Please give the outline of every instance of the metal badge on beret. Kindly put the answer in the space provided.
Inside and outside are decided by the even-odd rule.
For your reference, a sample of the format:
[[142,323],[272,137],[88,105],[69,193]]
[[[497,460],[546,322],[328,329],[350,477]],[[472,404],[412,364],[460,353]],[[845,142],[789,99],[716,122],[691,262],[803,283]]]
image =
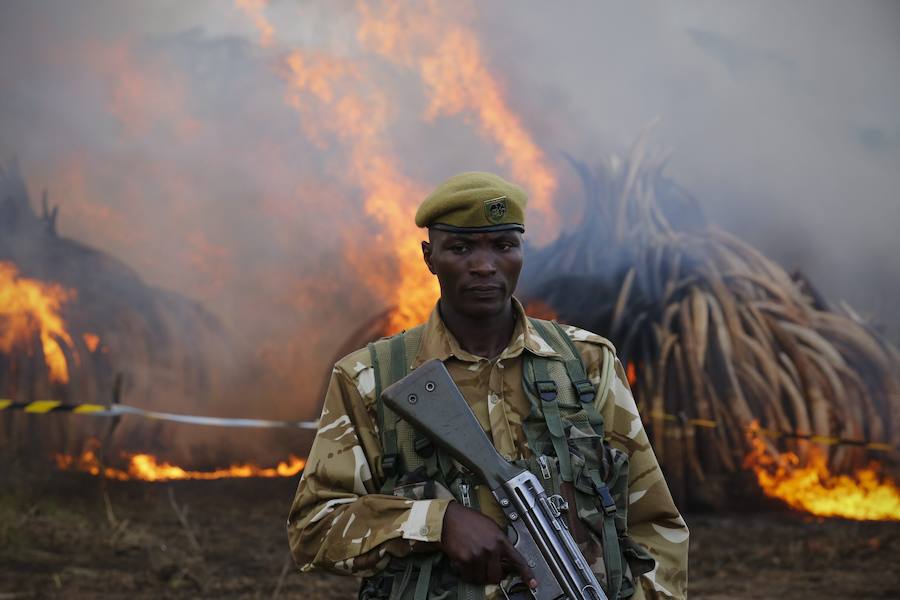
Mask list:
[[484,201],[484,209],[486,218],[492,223],[497,224],[501,223],[507,212],[507,199],[505,195],[500,197]]

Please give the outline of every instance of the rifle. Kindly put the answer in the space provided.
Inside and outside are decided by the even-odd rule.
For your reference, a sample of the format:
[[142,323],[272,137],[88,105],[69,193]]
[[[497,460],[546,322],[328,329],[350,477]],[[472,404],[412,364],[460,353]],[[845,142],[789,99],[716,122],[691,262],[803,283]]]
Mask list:
[[407,376],[385,389],[381,397],[389,408],[431,439],[457,461],[478,476],[488,485],[510,524],[509,540],[532,569],[538,582],[538,588],[529,593],[534,600],[607,600],[607,597],[573,538],[563,514],[569,510],[566,501],[559,495],[548,496],[537,478],[528,471],[506,461],[493,447],[443,363],[435,359],[426,362]]

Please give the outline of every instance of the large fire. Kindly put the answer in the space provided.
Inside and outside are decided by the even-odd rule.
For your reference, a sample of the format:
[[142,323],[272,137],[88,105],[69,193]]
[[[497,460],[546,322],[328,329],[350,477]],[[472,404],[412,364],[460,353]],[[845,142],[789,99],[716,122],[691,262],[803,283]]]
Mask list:
[[59,314],[63,304],[74,297],[74,291],[68,290],[59,285],[21,277],[14,264],[0,261],[0,352],[11,353],[15,347],[31,348],[35,336],[39,336],[45,361],[52,382],[68,383],[69,372],[62,344],[72,347],[74,343],[66,330],[64,320]]
[[[500,79],[494,75],[476,32],[464,20],[472,6],[447,8],[438,3],[358,2],[356,36],[360,51],[337,52],[287,43],[266,16],[267,0],[234,0],[236,7],[258,29],[260,45],[278,53],[280,77],[285,81],[285,102],[297,112],[300,125],[312,143],[341,149],[341,183],[358,194],[368,220],[377,226],[377,247],[386,248],[394,260],[387,269],[380,258],[349,243],[345,257],[369,290],[394,308],[387,328],[391,333],[423,321],[440,293],[435,280],[423,266],[419,242],[423,235],[412,222],[415,208],[431,186],[413,177],[391,145],[398,103],[395,91],[379,79],[373,58],[417,79],[425,97],[421,121],[457,118],[493,144],[497,161],[532,194],[530,232],[543,242],[556,234],[560,224],[553,202],[558,185],[555,173],[537,142],[513,107]],[[868,520],[900,520],[900,488],[881,474],[876,463],[849,476],[830,472],[825,454],[812,444],[804,462],[793,452],[776,453],[755,433],[744,466],[753,471],[762,491],[796,509],[821,516]],[[37,351],[38,340],[52,382],[68,383],[67,349],[75,346],[59,312],[75,294],[61,285],[22,278],[13,264],[0,261],[0,352]],[[168,481],[173,480],[296,476],[306,462],[295,455],[271,468],[245,463],[208,471],[191,470],[157,459],[153,454],[122,454],[125,467],[102,464],[96,440],[80,455],[56,455],[59,469],[84,472],[116,480]],[[142,111],[154,86],[137,75],[121,78],[114,87],[112,113],[139,133],[154,123]],[[171,100],[163,104],[163,112],[186,140],[200,127],[192,118],[179,118],[181,103]],[[106,62],[116,73],[129,71],[129,52],[108,53]],[[81,338],[90,352],[105,351],[98,334],[85,332]],[[529,315],[555,317],[551,307],[536,303],[528,306]],[[627,364],[628,382],[636,384],[640,365]],[[210,246],[203,236],[195,236],[190,243],[203,249]]]
[[531,211],[535,219],[531,237],[540,242],[549,242],[558,230],[560,220],[552,200],[557,188],[557,179],[542,150],[509,103],[501,82],[492,73],[476,33],[459,18],[473,8],[456,4],[451,7],[437,3],[406,3],[390,0],[374,8],[372,3],[358,2],[358,9],[362,19],[356,36],[365,48],[394,63],[417,72],[425,87],[429,102],[424,116],[428,121],[444,116],[462,116],[476,125],[479,133],[497,146],[499,163],[509,166],[514,178],[529,190]]
[[292,455],[287,461],[282,461],[273,467],[263,467],[249,463],[232,464],[228,467],[206,471],[189,470],[165,461],[160,462],[153,454],[135,454],[123,453],[122,456],[128,463],[125,468],[103,466],[97,454],[99,445],[98,440],[91,440],[87,448],[78,456],[59,454],[55,455],[57,467],[62,470],[85,472],[97,476],[101,474],[107,478],[121,481],[138,480],[155,482],[178,480],[213,480],[229,478],[261,478],[292,477],[301,472],[306,460]]
[[399,273],[391,278],[371,263],[372,255],[351,249],[346,255],[347,262],[356,268],[369,287],[395,307],[389,325],[390,331],[397,331],[418,323],[429,313],[438,295],[437,283],[422,265],[414,216],[416,203],[425,195],[425,189],[404,175],[383,141],[387,120],[389,103],[380,89],[367,84],[354,64],[296,50],[288,56],[285,65],[289,88],[288,103],[306,116],[312,111],[321,115],[320,125],[347,147],[349,154],[348,169],[362,192],[365,212],[382,227],[380,244],[393,249]]
[[[387,272],[372,253],[349,244],[345,257],[369,288],[393,308],[387,328],[392,333],[424,321],[440,293],[436,281],[423,266],[419,241],[425,236],[413,225],[415,209],[430,187],[408,176],[388,143],[395,115],[389,89],[374,79],[378,75],[363,59],[331,55],[285,44],[287,52],[279,70],[287,84],[287,103],[299,113],[305,133],[319,145],[340,145],[346,153],[346,177],[360,192],[366,214],[379,226],[378,247],[392,249],[395,271]],[[477,125],[480,134],[497,144],[498,158],[531,191],[533,211],[540,215],[535,228],[545,242],[557,231],[558,219],[551,201],[557,186],[556,177],[536,142],[508,103],[501,85],[491,74],[476,35],[454,14],[443,14],[437,5],[389,2],[376,6],[361,2],[356,5],[360,20],[356,36],[364,50],[417,74],[427,91],[429,104],[423,116],[427,121],[442,116],[460,116]],[[237,6],[254,22],[264,46],[273,45],[279,33],[265,16],[266,1],[236,0]],[[448,36],[434,35],[448,26],[453,30]],[[421,59],[413,59],[412,48]]]
[[860,469],[852,475],[835,474],[830,471],[824,453],[815,446],[811,446],[805,465],[794,452],[773,453],[757,432],[758,427],[751,427],[749,440],[753,448],[744,461],[745,467],[753,471],[762,490],[767,496],[784,501],[792,508],[823,517],[838,517],[856,520],[900,520],[900,488],[891,480],[881,476],[878,464],[873,462],[868,468]]

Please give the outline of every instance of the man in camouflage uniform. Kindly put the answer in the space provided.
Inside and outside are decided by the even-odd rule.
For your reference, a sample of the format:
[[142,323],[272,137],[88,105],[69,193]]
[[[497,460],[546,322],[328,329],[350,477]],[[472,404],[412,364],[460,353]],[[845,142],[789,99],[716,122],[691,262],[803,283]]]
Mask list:
[[[332,371],[316,438],[288,518],[288,535],[293,557],[302,570],[318,569],[367,576],[379,573],[390,563],[441,551],[462,579],[482,586],[486,598],[502,597],[497,585],[504,573],[517,573],[527,582],[531,574],[516,551],[505,541],[505,518],[485,485],[473,487],[478,511],[465,508],[444,492],[417,499],[379,493],[385,477],[382,461],[384,452],[379,438],[375,374],[369,352],[364,348],[340,360]],[[442,360],[496,449],[509,461],[531,456],[522,427],[532,408],[523,388],[523,355],[558,358],[559,354],[528,319],[513,293],[522,264],[521,234],[524,230],[525,193],[519,188],[489,173],[463,173],[444,182],[423,202],[416,216],[416,224],[429,229],[429,242],[423,242],[424,261],[441,283],[441,299],[424,325],[412,368],[434,358]],[[655,567],[635,578],[633,598],[685,598],[687,585],[688,530],[673,501],[645,432],[621,364],[615,360],[615,375],[607,393],[594,402],[604,423],[605,443],[628,454],[627,533],[655,559]],[[612,348],[607,340],[586,330],[563,326],[581,357],[588,380],[598,386],[604,347]],[[578,518],[570,516],[573,532],[588,557],[596,556],[597,536],[586,533]]]

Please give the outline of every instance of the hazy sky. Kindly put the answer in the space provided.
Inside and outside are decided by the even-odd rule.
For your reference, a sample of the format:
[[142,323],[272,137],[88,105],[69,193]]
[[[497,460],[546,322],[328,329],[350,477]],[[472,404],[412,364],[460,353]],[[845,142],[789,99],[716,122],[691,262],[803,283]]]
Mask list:
[[[645,124],[659,117],[652,143],[673,152],[668,173],[698,198],[710,217],[789,267],[801,266],[832,299],[843,298],[896,327],[894,305],[900,297],[900,201],[900,4],[893,2],[580,2],[554,6],[535,2],[449,3],[435,9],[437,33],[411,44],[409,63],[380,56],[358,38],[361,8],[352,2],[301,3],[273,0],[262,14],[276,32],[267,43],[252,18],[229,2],[7,1],[0,4],[0,157],[18,157],[35,199],[43,186],[61,207],[60,232],[115,254],[136,268],[145,279],[201,299],[244,336],[253,332],[272,343],[264,349],[288,368],[304,360],[314,372],[323,370],[342,335],[380,307],[376,290],[351,290],[358,269],[346,269],[342,255],[349,225],[359,246],[389,234],[362,209],[366,195],[357,152],[390,160],[411,197],[457,171],[477,168],[511,173],[498,141],[479,129],[479,115],[467,109],[435,111],[425,75],[410,68],[421,52],[433,52],[445,31],[462,28],[475,34],[485,67],[558,182],[556,197],[578,193],[577,180],[561,158],[564,151],[589,162],[628,148]],[[301,109],[292,106],[287,57],[296,51],[345,72],[339,89],[326,89],[307,79]],[[349,139],[335,126],[334,113],[319,106],[329,94],[362,99],[361,125],[380,124]],[[392,14],[401,22],[426,4],[368,4],[373,15]],[[282,353],[282,345],[313,328],[333,330],[335,335],[306,336],[301,346]],[[390,263],[366,256],[377,270]]]

